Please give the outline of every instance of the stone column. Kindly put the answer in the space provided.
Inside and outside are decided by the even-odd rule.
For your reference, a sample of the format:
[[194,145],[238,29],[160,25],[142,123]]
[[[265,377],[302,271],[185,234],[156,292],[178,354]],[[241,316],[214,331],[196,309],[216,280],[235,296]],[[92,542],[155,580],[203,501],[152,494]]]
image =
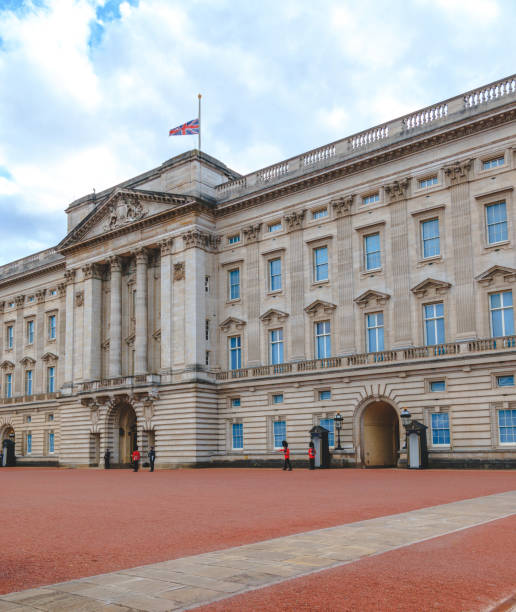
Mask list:
[[58,355],[59,359],[56,365],[56,391],[62,387],[65,379],[65,368],[66,362],[65,353],[66,331],[66,283],[62,282],[57,285],[57,287],[59,298],[59,305],[57,318],[58,324],[56,340],[56,348],[55,353]]
[[285,224],[287,229],[290,233],[289,248],[290,302],[290,331],[291,339],[290,346],[291,348],[290,361],[301,361],[306,359],[305,344],[305,325],[304,298],[304,256],[303,234],[302,230],[304,217],[306,210],[291,213],[285,216]]
[[14,358],[15,368],[14,378],[15,386],[14,393],[17,395],[24,394],[24,388],[25,384],[24,377],[24,370],[21,365],[20,362],[24,355],[24,349],[26,340],[25,335],[23,311],[25,300],[25,295],[19,295],[15,297],[16,309],[16,320],[14,332],[15,350],[15,360]]
[[148,326],[147,309],[147,274],[148,254],[143,248],[135,252],[136,264],[136,284],[135,307],[135,353],[134,374],[139,375],[146,374],[148,366],[147,361]]
[[65,311],[60,315],[65,318],[64,354],[63,358],[65,363],[64,370],[64,374],[63,387],[71,389],[73,385],[74,371],[74,336],[75,338],[74,322],[75,318],[74,313],[75,298],[74,293],[74,281],[76,274],[76,270],[70,269],[65,272],[66,293],[65,300]]
[[355,339],[355,329],[353,291],[353,255],[351,209],[353,203],[354,195],[348,195],[331,201],[336,217],[337,241],[336,248],[337,268],[337,276],[336,280],[338,309],[335,316],[336,329],[332,331],[333,338],[336,338],[336,355],[346,355],[356,352]]
[[45,362],[42,362],[41,358],[44,353],[45,340],[48,332],[46,328],[46,324],[44,312],[46,289],[36,291],[37,309],[36,317],[35,350],[35,357],[36,361],[33,385],[34,385],[34,393],[46,393],[46,375]]
[[247,325],[247,367],[257,366],[261,364],[260,348],[261,344],[260,339],[260,324],[259,315],[260,301],[259,260],[259,245],[258,240],[260,229],[262,224],[258,223],[243,229],[243,232],[247,246],[246,251],[246,279],[245,283],[246,293]]
[[[412,334],[410,297],[410,276],[409,259],[407,255],[409,251],[407,210],[407,196],[410,183],[410,179],[406,178],[400,181],[396,181],[384,187],[386,197],[389,203],[390,219],[390,236],[391,248],[390,261],[395,262],[391,267],[393,309],[392,326],[392,348],[405,347],[413,345]],[[385,256],[383,252],[381,257],[385,262]],[[386,245],[381,245],[383,251]]]
[[161,284],[161,288],[160,292],[161,300],[160,310],[161,316],[160,326],[161,332],[161,363],[160,368],[162,373],[170,374],[173,367],[173,310],[174,296],[173,285],[174,277],[172,269],[172,256],[173,238],[167,238],[160,243],[161,255],[161,270],[160,274]]
[[473,260],[473,252],[469,184],[469,174],[472,164],[472,160],[465,160],[445,167],[444,172],[447,185],[450,189],[453,249],[454,283],[453,291],[456,314],[456,340],[476,338],[475,295]]
[[122,357],[121,350],[122,332],[121,325],[122,321],[121,312],[121,259],[117,256],[112,256],[109,260],[111,273],[110,294],[110,322],[109,345],[109,377],[113,378],[121,376],[122,368]]
[[96,380],[100,379],[101,369],[101,317],[102,313],[101,304],[101,281],[100,272],[96,264],[88,264],[82,268],[84,280],[84,295],[83,318],[84,335],[83,340],[83,380]]

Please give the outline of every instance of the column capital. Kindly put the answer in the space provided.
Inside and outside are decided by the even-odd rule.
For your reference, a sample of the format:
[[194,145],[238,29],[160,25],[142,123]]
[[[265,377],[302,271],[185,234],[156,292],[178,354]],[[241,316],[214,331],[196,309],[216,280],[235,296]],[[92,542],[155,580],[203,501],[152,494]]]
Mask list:
[[384,185],[384,190],[387,197],[390,202],[393,202],[403,200],[407,198],[410,184],[410,177],[403,178],[405,179],[396,180],[391,183]]
[[221,237],[210,233],[201,231],[197,229],[186,231],[182,236],[185,248],[188,249],[193,247],[202,248],[208,250],[216,250],[220,243]]
[[122,264],[120,256],[115,255],[108,257],[108,261],[110,266],[111,272],[115,271],[117,272],[121,271],[121,266]]
[[468,159],[466,160],[458,161],[443,168],[446,180],[447,186],[452,186],[458,184],[467,182],[469,178],[469,174],[474,160]]
[[349,215],[351,213],[351,209],[354,199],[354,194],[343,196],[331,200],[330,204],[333,208],[337,217],[341,217]]
[[46,289],[43,289],[36,291],[35,296],[36,296],[37,302],[38,304],[42,304],[44,302],[46,293]]
[[132,254],[135,258],[137,264],[147,264],[148,262],[148,252],[146,248],[142,247],[132,252]]
[[15,300],[16,306],[18,309],[23,307],[23,306],[25,302],[25,295],[17,295],[16,297],[15,295]]
[[73,283],[75,279],[76,273],[76,269],[69,269],[64,272],[65,283],[67,285]]
[[262,223],[256,223],[258,224],[253,224],[243,229],[243,233],[247,244],[257,241],[259,237],[259,233],[262,225]]
[[101,278],[101,272],[99,267],[97,263],[86,264],[86,265],[82,267],[82,271],[84,279],[87,280],[94,278]]
[[57,284],[57,290],[60,297],[64,296],[66,292],[66,282],[62,282]]
[[303,225],[304,218],[306,213],[306,209],[299,211],[293,211],[285,215],[284,218],[288,231],[294,231],[298,229],[302,229]]
[[162,256],[170,255],[172,251],[173,243],[173,238],[167,238],[160,241],[159,244],[161,255]]
[[0,301],[0,314],[2,314],[4,312],[5,308],[5,301]]

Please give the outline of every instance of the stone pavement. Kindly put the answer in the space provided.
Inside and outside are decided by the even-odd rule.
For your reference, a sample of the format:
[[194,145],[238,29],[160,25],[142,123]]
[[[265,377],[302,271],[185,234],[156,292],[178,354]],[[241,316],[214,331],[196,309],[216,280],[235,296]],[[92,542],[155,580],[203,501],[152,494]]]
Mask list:
[[342,565],[399,548],[487,523],[516,514],[516,491],[511,491],[338,526],[274,539],[219,551],[202,554],[18,592],[0,596],[0,612],[27,612],[37,610],[49,611],[118,612],[135,610],[153,612],[189,609],[241,593]]

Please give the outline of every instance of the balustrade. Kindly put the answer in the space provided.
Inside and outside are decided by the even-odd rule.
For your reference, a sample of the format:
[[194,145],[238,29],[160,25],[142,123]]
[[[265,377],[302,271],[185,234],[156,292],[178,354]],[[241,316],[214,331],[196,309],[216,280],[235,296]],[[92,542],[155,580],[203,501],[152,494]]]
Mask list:
[[467,108],[472,108],[499,98],[513,94],[516,92],[516,78],[511,78],[486,86],[475,91],[470,92],[464,96],[464,106]]
[[264,183],[269,182],[277,178],[281,177],[285,175],[289,172],[289,162],[283,162],[278,164],[264,169],[257,172],[256,178],[258,183]]
[[408,116],[402,119],[402,124],[405,129],[411,129],[431,123],[437,120],[445,118],[448,114],[448,104],[444,103],[420,111],[414,114]]

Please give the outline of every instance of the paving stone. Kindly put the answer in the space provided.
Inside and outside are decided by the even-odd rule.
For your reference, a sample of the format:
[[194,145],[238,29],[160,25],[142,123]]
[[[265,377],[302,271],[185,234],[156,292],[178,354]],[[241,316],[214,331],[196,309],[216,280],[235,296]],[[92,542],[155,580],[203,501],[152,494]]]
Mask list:
[[161,594],[159,598],[167,598],[179,605],[186,605],[194,603],[201,603],[210,601],[221,596],[220,592],[202,588],[191,587],[187,587],[182,589],[170,591],[170,592]]

